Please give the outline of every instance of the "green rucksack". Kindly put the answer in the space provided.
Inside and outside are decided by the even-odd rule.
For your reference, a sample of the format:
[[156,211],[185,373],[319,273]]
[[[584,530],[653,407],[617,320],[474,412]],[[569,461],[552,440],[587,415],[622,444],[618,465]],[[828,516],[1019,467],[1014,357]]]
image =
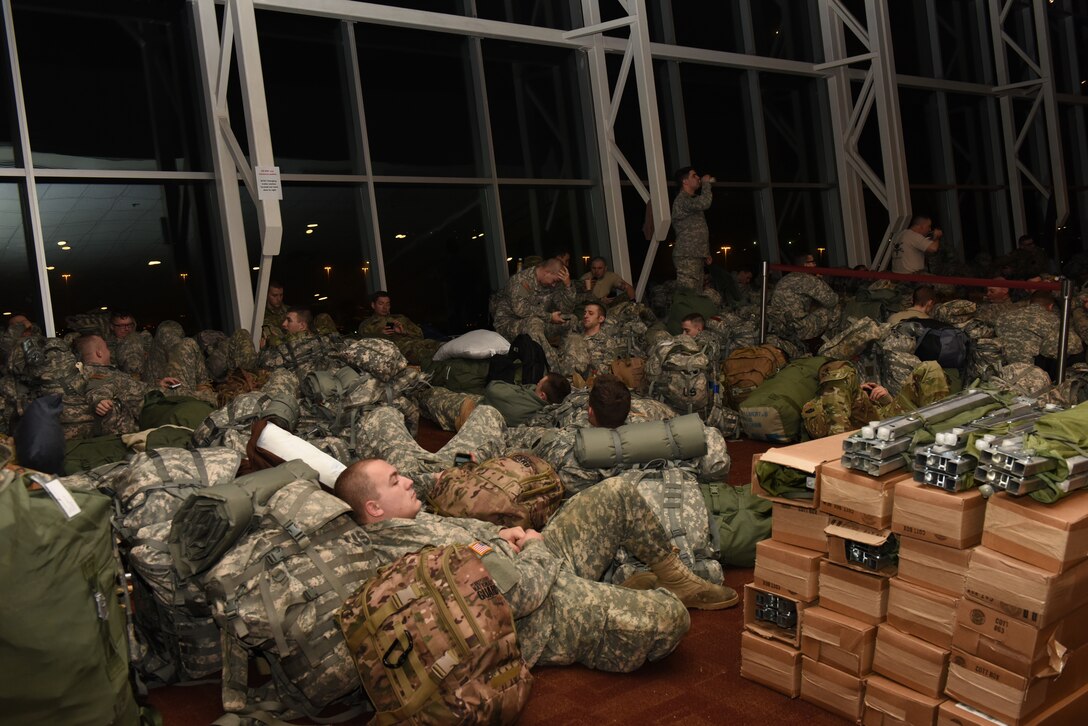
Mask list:
[[488,359],[483,360],[460,358],[451,358],[433,363],[431,370],[431,384],[454,391],[482,395],[488,382],[487,376],[489,367]]
[[804,404],[814,398],[818,389],[818,372],[820,367],[831,359],[818,356],[795,360],[762,384],[740,404],[740,414],[741,424],[748,436],[753,439],[778,443],[791,443],[799,440],[802,433],[801,411]]
[[[56,501],[43,490],[28,491],[32,479],[9,470],[0,470],[0,587],[4,594],[0,601],[0,696],[6,717],[22,726],[62,724],[66,726],[139,723],[140,715],[129,679],[129,663],[126,622],[118,597],[120,565],[114,553],[110,517],[113,508],[109,497],[93,492],[67,491],[59,484],[61,495]],[[70,519],[57,502],[66,500],[73,506]]]
[[720,552],[719,560],[722,564],[737,567],[754,567],[757,542],[770,537],[772,504],[769,500],[752,495],[750,483],[737,487],[722,483],[699,484],[704,501],[710,514],[712,543]]
[[214,406],[200,399],[187,396],[166,396],[160,391],[151,391],[145,397],[139,420],[139,425],[141,430],[170,425],[183,426],[194,430],[203,423],[206,417],[215,410]]

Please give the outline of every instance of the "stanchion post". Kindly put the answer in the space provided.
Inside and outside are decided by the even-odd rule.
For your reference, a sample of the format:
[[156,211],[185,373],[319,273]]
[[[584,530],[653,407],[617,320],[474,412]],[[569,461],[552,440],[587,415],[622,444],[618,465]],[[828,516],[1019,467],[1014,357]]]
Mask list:
[[1064,381],[1069,325],[1070,308],[1072,292],[1072,281],[1064,276],[1061,280],[1061,310],[1057,378],[1057,383],[1060,384]]
[[760,312],[760,336],[759,340],[761,345],[766,341],[767,324],[766,317],[767,313],[768,291],[769,267],[769,262],[763,260],[762,265],[761,299]]

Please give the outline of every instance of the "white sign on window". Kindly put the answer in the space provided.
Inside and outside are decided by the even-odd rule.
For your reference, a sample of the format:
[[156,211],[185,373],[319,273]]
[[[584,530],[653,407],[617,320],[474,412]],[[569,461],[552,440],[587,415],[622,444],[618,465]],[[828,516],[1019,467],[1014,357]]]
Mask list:
[[255,168],[257,191],[259,200],[271,199],[282,200],[282,189],[279,166],[257,166]]

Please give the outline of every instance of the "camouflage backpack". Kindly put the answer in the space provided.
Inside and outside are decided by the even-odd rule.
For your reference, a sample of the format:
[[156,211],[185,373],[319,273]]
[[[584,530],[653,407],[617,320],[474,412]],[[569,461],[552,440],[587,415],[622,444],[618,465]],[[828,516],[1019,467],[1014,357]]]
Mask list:
[[516,637],[512,610],[480,560],[492,551],[491,547],[479,541],[472,545],[429,548],[404,556],[387,566],[348,599],[336,615],[362,683],[378,712],[375,724],[442,724],[462,723],[514,724],[528,699],[533,677],[522,659]]
[[225,446],[243,452],[249,439],[249,430],[253,423],[261,418],[267,405],[271,399],[264,393],[255,391],[237,396],[224,406],[214,411],[194,430],[192,440],[196,447]]
[[883,326],[870,317],[861,317],[852,322],[847,328],[827,341],[818,351],[818,355],[844,360],[848,360],[860,355],[865,351],[869,344],[881,338],[887,326]]
[[757,388],[767,379],[774,375],[786,365],[787,361],[785,354],[775,346],[765,344],[752,347],[740,348],[733,351],[723,363],[721,373],[727,400],[733,408],[737,407]]
[[[277,702],[284,705],[283,718],[316,717],[330,705],[358,708],[363,699],[354,665],[332,614],[378,569],[367,535],[351,518],[350,507],[312,481],[298,480],[280,487],[258,511],[246,534],[201,577],[224,638],[222,693],[224,709],[233,712],[244,711],[256,701]],[[260,689],[246,693],[250,655],[264,658],[272,673],[272,680]]]
[[647,392],[650,397],[663,401],[679,413],[704,413],[711,403],[711,385],[710,360],[706,351],[692,336],[679,335],[663,340],[653,348],[646,366],[646,379],[649,383]]
[[[698,483],[694,475],[680,468],[670,466],[663,469],[647,469],[626,471],[619,474],[622,478],[634,481],[638,489],[658,518],[682,562],[698,576],[714,584],[722,584],[723,574],[717,551],[712,546],[710,530],[710,517]],[[640,570],[648,570],[647,564],[640,562],[621,547],[616,554],[611,571],[611,581],[619,585]]]
[[480,463],[472,462],[444,471],[428,496],[428,500],[435,512],[444,516],[476,518],[506,527],[518,526],[541,530],[563,500],[564,489],[557,473],[545,460],[526,452],[517,452]]

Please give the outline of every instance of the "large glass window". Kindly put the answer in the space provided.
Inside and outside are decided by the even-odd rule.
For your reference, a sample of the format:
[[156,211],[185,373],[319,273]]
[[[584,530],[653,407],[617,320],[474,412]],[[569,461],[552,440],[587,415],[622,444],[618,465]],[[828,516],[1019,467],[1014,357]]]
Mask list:
[[486,75],[493,142],[498,177],[558,178],[583,178],[588,176],[585,134],[586,116],[581,106],[574,51],[498,41],[486,41],[482,44]]
[[8,318],[15,313],[25,314],[32,321],[40,325],[42,309],[40,292],[37,280],[36,268],[22,220],[22,206],[19,187],[14,183],[0,183],[0,291],[0,304],[3,315],[0,325],[6,328]]
[[15,1],[13,13],[35,167],[58,168],[192,170],[201,168],[195,133],[202,130],[200,92],[190,60],[191,8],[182,0],[166,0],[154,3],[126,3],[121,10],[75,0]]
[[170,318],[181,322],[189,332],[220,325],[215,315],[217,281],[214,277],[206,206],[207,190],[202,184],[77,183],[39,181],[37,186],[52,303],[58,331],[67,315],[105,308],[135,310],[140,323],[155,323]]
[[356,28],[360,68],[373,173],[382,175],[475,176],[481,174],[481,156],[473,89],[469,82],[467,40],[463,37],[431,32],[358,24]]
[[825,219],[828,201],[825,196],[830,192],[819,190],[775,189],[774,199],[778,237],[777,241],[780,257],[784,262],[792,264],[793,257],[799,254],[812,254],[821,263],[829,262],[832,255],[830,248],[832,241],[828,236],[827,224]]
[[475,0],[476,12],[477,16],[482,18],[563,30],[568,30],[572,28],[569,3],[550,0],[524,0],[520,2],[511,2],[507,0]]
[[519,259],[530,255],[549,256],[568,250],[572,256],[572,264],[578,270],[583,256],[593,256],[608,252],[597,247],[589,209],[590,188],[567,189],[543,187],[503,186],[500,191],[506,247],[512,271]]
[[699,168],[700,173],[709,173],[722,181],[750,181],[753,177],[750,155],[750,120],[743,112],[746,102],[742,89],[741,78],[745,71],[694,64],[682,64],[680,68],[691,163]]
[[[345,79],[340,22],[295,14],[260,12],[257,17],[261,59],[273,149],[281,172],[318,173],[363,172],[361,154],[354,154],[358,162],[352,165],[348,129],[354,127],[347,106],[352,97]],[[236,116],[236,123],[242,124],[244,116]]]
[[458,334],[472,328],[488,326],[488,242],[484,234],[483,189],[472,187],[403,186],[380,185],[376,192],[388,289],[392,296],[394,311],[405,314],[418,323],[426,323],[444,332]]
[[760,55],[804,61],[816,61],[815,48],[819,47],[819,19],[814,4],[808,0],[760,0],[750,2],[755,43],[755,52]]
[[655,41],[683,46],[730,52],[743,52],[744,47],[739,12],[738,3],[728,2],[687,2],[683,0],[666,0],[665,5],[671,6],[672,12],[671,22],[675,38],[669,37],[661,32],[661,23],[651,23],[651,40]]
[[825,83],[822,79],[766,73],[762,73],[759,77],[763,99],[765,128],[772,180],[777,181],[802,182],[829,181],[827,171],[821,167],[820,152],[828,145],[824,135],[831,124],[822,122],[818,100],[819,86]]

